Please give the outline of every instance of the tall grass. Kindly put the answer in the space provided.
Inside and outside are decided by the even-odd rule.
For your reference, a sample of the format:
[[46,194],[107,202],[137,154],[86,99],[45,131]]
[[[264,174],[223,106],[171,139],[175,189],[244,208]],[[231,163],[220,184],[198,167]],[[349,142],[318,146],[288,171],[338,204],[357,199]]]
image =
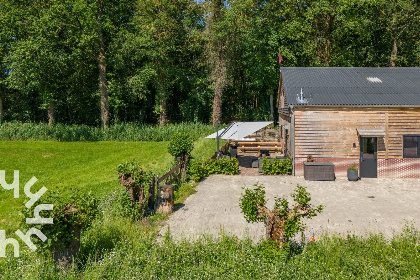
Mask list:
[[0,124],[0,141],[6,140],[13,141],[106,141],[168,141],[172,134],[179,131],[186,132],[195,140],[201,137],[212,133],[215,129],[210,125],[206,125],[199,123],[190,123],[170,124],[165,126],[149,125],[144,125],[133,123],[127,123],[112,125],[108,130],[103,130],[98,127],[83,125],[66,125],[58,124],[51,126],[47,124],[39,123],[40,124],[32,123],[9,122]]
[[176,279],[383,279],[420,279],[419,235],[411,230],[388,241],[378,234],[363,238],[354,236],[344,237],[325,237],[320,241],[303,244],[295,253],[280,252],[266,242],[255,245],[249,240],[240,240],[235,237],[222,236],[217,238],[207,236],[195,241],[174,241],[169,234],[156,239],[156,228],[140,222],[132,223],[129,218],[115,217],[97,220],[92,228],[83,233],[82,246],[77,263],[73,268],[67,271],[61,271],[47,256],[26,251],[20,259],[9,258],[0,260],[0,278],[9,279]]

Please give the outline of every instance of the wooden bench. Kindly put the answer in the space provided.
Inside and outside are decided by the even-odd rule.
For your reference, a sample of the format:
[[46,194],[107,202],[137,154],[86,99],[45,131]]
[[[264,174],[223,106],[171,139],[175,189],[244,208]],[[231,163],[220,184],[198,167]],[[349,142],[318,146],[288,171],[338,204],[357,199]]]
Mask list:
[[259,142],[241,141],[237,141],[238,145],[238,150],[239,148],[242,152],[251,151],[258,151],[258,153],[261,153],[261,150],[265,150],[277,152],[282,150],[282,147],[281,142]]

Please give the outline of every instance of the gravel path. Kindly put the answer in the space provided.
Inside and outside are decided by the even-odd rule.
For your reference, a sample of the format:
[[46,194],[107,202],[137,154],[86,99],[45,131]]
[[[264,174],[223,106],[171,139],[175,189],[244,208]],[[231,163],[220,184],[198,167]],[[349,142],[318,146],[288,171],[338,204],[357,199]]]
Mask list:
[[165,233],[169,227],[170,232],[176,239],[187,238],[194,239],[204,234],[216,236],[223,233],[240,237],[247,236],[256,241],[263,239],[265,234],[263,223],[248,224],[240,212],[239,201],[244,186],[251,187],[258,181],[265,186],[268,199],[268,205],[271,209],[274,204],[274,196],[285,197],[290,196],[297,184],[305,186],[311,195],[313,205],[322,204],[326,206],[323,213],[311,220],[306,220],[307,228],[304,235],[308,238],[313,237],[317,238],[327,233],[332,233],[344,235],[350,234],[363,235],[370,233],[383,233],[385,237],[390,238],[395,233],[400,233],[406,224],[413,222],[417,229],[420,224],[420,180],[412,179],[365,179],[355,182],[350,182],[343,178],[330,182],[319,182],[305,181],[303,177],[283,176],[239,176],[213,175],[200,183],[197,187],[197,193],[191,196],[185,201],[185,205],[175,212],[161,230],[161,234]]

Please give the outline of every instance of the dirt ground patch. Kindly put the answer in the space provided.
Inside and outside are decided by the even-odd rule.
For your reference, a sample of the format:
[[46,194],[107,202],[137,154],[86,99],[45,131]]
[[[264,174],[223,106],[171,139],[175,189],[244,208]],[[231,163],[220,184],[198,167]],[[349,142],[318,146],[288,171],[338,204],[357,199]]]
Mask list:
[[339,234],[344,236],[348,234],[365,235],[371,233],[382,233],[385,237],[390,238],[395,234],[401,232],[405,225],[413,225],[418,228],[420,224],[420,180],[414,179],[365,179],[355,182],[350,182],[344,178],[339,178],[335,181],[327,182],[319,182],[305,181],[303,177],[283,176],[241,176],[213,175],[200,183],[197,187],[197,193],[189,197],[181,208],[171,215],[167,223],[161,230],[161,235],[168,230],[176,238],[196,238],[204,234],[216,236],[223,233],[240,237],[246,236],[257,242],[265,237],[264,227],[261,223],[255,224],[248,224],[240,211],[239,200],[244,186],[251,187],[258,182],[265,186],[268,199],[268,205],[271,209],[274,204],[274,196],[287,197],[291,200],[290,195],[298,184],[305,186],[311,195],[313,205],[325,204],[324,212],[310,220],[306,220],[307,227],[305,238],[319,238],[326,234]]

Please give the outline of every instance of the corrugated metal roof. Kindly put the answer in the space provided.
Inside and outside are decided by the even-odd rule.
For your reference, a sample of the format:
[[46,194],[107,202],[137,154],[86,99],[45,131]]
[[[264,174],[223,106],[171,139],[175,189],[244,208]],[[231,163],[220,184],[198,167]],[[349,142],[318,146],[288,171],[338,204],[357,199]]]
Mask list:
[[254,122],[232,122],[228,127],[220,129],[219,131],[212,134],[206,137],[207,138],[216,138],[218,135],[219,139],[227,139],[240,140],[249,135],[273,123],[272,121],[267,122],[261,121],[258,121]]
[[385,136],[385,132],[383,129],[373,128],[357,128],[357,131],[360,136],[365,137],[383,137]]
[[420,68],[364,68],[346,67],[338,68],[318,67],[310,68],[289,67],[282,68],[283,84],[288,105],[299,106],[407,106],[420,106]]

